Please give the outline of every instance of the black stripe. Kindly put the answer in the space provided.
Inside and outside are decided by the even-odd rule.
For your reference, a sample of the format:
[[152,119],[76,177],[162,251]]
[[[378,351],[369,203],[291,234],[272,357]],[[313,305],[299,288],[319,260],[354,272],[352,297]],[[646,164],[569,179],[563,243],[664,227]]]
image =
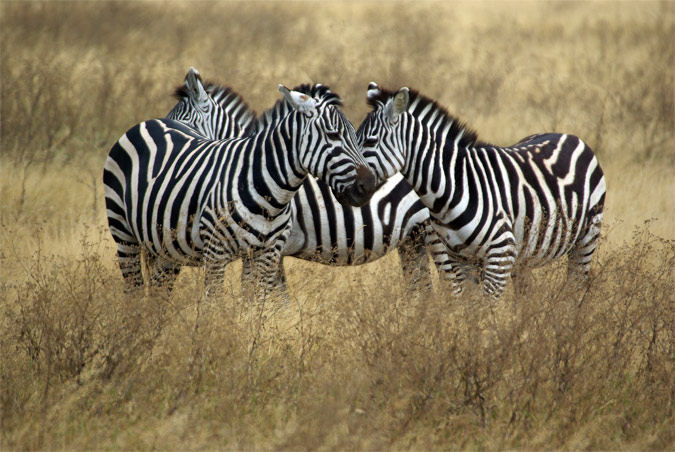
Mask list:
[[328,220],[328,224],[330,239],[330,246],[333,251],[333,254],[330,260],[331,263],[335,262],[339,257],[336,253],[337,241],[337,234],[335,229],[336,221],[336,213],[334,204],[328,201],[330,198],[330,189],[325,183],[319,183],[318,186],[321,191],[321,195],[326,202],[324,203],[326,209],[325,213]]
[[[319,206],[317,202],[317,196],[311,183],[307,180],[305,180],[302,186],[306,193],[306,197],[310,210],[311,218],[313,222],[313,232],[316,238],[316,244],[320,250],[322,246],[322,231],[321,214],[315,214],[315,212],[320,212]],[[312,233],[311,231],[307,231],[308,235]]]

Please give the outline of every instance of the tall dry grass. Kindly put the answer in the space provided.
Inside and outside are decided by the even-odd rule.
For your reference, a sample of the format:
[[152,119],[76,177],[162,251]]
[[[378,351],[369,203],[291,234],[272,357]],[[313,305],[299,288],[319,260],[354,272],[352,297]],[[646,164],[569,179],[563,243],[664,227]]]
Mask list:
[[[675,9],[671,2],[523,3],[269,3],[1,2],[0,7],[0,222],[1,367],[2,449],[670,449],[674,448],[675,332],[675,206]],[[250,304],[238,283],[238,264],[228,270],[225,299],[215,307],[198,304],[202,273],[197,269],[184,270],[171,297],[157,293],[138,299],[125,297],[103,211],[101,173],[108,148],[128,127],[141,120],[165,115],[174,103],[170,94],[190,66],[240,92],[258,112],[278,99],[277,83],[323,82],[342,94],[347,115],[357,124],[366,113],[365,90],[370,79],[389,87],[411,86],[436,99],[479,131],[480,138],[506,145],[534,132],[557,131],[578,134],[595,149],[608,179],[606,223],[589,290],[577,291],[565,285],[563,263],[536,270],[533,286],[520,298],[509,288],[500,302],[488,302],[475,292],[454,300],[438,289],[432,294],[408,294],[394,255],[365,267],[336,269],[298,261],[286,262],[293,303],[285,310]]]

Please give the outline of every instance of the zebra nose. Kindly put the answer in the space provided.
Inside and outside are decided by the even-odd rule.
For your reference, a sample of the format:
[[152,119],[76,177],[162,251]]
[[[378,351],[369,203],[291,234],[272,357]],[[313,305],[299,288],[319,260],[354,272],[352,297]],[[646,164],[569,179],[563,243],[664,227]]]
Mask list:
[[376,183],[376,179],[373,173],[368,166],[359,166],[357,170],[357,191],[361,196],[369,197],[375,191]]

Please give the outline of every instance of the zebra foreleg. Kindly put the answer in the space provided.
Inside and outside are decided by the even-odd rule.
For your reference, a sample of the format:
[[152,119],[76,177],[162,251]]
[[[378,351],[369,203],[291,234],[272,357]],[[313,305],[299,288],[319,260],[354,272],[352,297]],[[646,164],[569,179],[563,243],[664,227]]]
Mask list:
[[233,254],[223,247],[215,246],[212,240],[206,248],[203,255],[203,261],[205,269],[204,298],[209,304],[214,300],[220,301],[224,299],[224,279],[226,267],[235,257]]
[[531,289],[533,280],[532,271],[529,267],[519,266],[516,273],[513,269],[511,273],[511,278],[513,282],[514,286],[514,291],[517,297],[521,298],[527,294],[527,292]]
[[288,291],[285,274],[281,260],[281,255],[280,250],[268,249],[254,253],[250,259],[250,271],[247,277],[249,281],[254,283],[254,298],[258,301],[264,301],[270,299],[282,301],[285,305],[289,300]]
[[497,226],[499,226],[486,247],[485,256],[483,259],[483,292],[497,299],[501,297],[515,263],[517,255],[512,225],[506,214],[502,211],[496,215]]
[[[242,258],[242,270],[241,279],[242,289],[255,291],[259,276],[256,274],[257,270],[253,263],[253,257],[245,254]],[[280,259],[278,265],[276,277],[272,286],[277,287],[279,291],[287,291],[287,282],[282,258]]]
[[143,289],[144,283],[142,270],[141,247],[137,244],[117,241],[117,253],[119,266],[125,282],[125,293],[130,294],[135,294]]
[[241,285],[243,293],[246,293],[254,288],[255,281],[254,280],[254,270],[252,262],[252,256],[248,254],[244,254],[241,259],[242,259]]
[[451,284],[451,293],[456,296],[460,294],[463,290],[463,282],[466,277],[463,272],[455,272],[458,269],[456,260],[452,259],[448,252],[448,248],[443,242],[433,227],[429,225],[426,227],[425,236],[425,242],[434,262],[436,268],[439,273],[439,278],[441,283],[448,282]]
[[181,269],[180,265],[161,258],[155,258],[151,267],[152,273],[150,280],[150,287],[155,289],[164,288],[169,294],[172,290],[176,279]]
[[286,277],[285,270],[283,264],[283,256],[282,256],[279,261],[277,272],[277,279],[276,279],[278,287],[280,287],[284,292],[288,293],[287,279]]

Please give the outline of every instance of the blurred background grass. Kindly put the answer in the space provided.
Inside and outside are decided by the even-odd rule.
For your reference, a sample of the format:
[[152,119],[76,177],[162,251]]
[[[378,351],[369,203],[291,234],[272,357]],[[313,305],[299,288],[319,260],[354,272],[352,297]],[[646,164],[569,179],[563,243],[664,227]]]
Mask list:
[[[4,2],[0,3],[0,236],[3,308],[2,359],[2,449],[196,449],[401,449],[458,448],[673,449],[673,245],[675,222],[675,3],[671,2],[180,2]],[[258,113],[278,100],[277,84],[326,83],[343,97],[347,116],[357,125],[367,112],[364,93],[371,79],[386,87],[410,86],[433,98],[477,130],[481,139],[506,146],[534,132],[572,132],[587,141],[598,155],[608,182],[604,237],[595,268],[595,285],[584,304],[565,291],[557,265],[538,273],[540,282],[527,299],[516,302],[510,292],[497,307],[484,306],[471,297],[452,303],[437,293],[422,302],[406,294],[393,257],[356,269],[336,269],[299,262],[287,263],[296,318],[273,325],[253,316],[238,286],[237,265],[228,274],[229,300],[208,320],[197,318],[193,298],[200,285],[199,270],[185,271],[171,300],[149,297],[141,305],[123,297],[111,238],[107,232],[101,183],[102,167],[111,144],[135,122],[166,115],[175,102],[171,94],[192,65],[206,78],[234,87]]]
[[[672,2],[541,2],[378,3],[228,2],[145,3],[141,2],[2,2],[1,115],[3,179],[3,216],[16,218],[52,207],[63,213],[65,224],[77,218],[83,209],[71,200],[41,196],[41,187],[53,187],[53,183],[35,184],[30,178],[44,179],[47,169],[59,168],[59,177],[75,184],[70,190],[50,190],[52,195],[87,191],[87,187],[99,183],[101,165],[111,144],[130,126],[143,120],[165,115],[175,102],[170,94],[192,65],[206,77],[233,87],[260,113],[279,97],[275,86],[314,82],[326,83],[343,96],[347,115],[357,126],[366,113],[365,90],[371,79],[387,87],[411,86],[434,98],[477,130],[482,139],[506,146],[534,132],[554,131],[572,133],[584,138],[597,153],[608,177],[607,220],[622,223],[615,237],[627,238],[635,225],[647,218],[657,218],[653,229],[671,238],[675,219],[673,170],[675,166],[674,103],[675,46]],[[100,187],[89,187],[98,192],[85,195],[100,222]]]

